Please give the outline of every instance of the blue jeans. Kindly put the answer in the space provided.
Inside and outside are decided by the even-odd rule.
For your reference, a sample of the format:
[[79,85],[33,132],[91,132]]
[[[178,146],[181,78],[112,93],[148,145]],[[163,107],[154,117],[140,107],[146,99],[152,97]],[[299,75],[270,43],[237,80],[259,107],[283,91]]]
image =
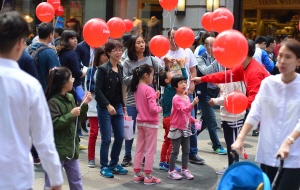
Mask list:
[[[110,166],[114,166],[118,164],[120,152],[121,152],[123,140],[124,138],[124,117],[123,108],[121,104],[115,107],[117,114],[115,115],[110,115],[107,109],[104,109],[100,108],[97,104],[98,119],[100,127],[102,142],[101,140],[100,155],[100,162],[101,168]],[[113,129],[114,135],[114,140],[111,152],[111,160],[109,166],[108,164],[108,160],[109,148],[111,141],[112,131]]]
[[[133,130],[135,133],[136,125],[136,120],[137,114],[137,110],[135,106],[126,106],[128,116],[131,116],[134,122],[133,126]],[[130,156],[131,158],[132,143],[133,145],[134,138],[130,140],[125,140],[125,156]]]
[[219,139],[217,133],[217,124],[215,112],[213,107],[208,104],[209,101],[211,97],[208,95],[207,94],[205,99],[203,99],[199,98],[199,102],[200,108],[202,112],[202,116],[201,118],[203,121],[201,130],[196,134],[200,134],[207,126],[209,133],[210,137],[213,147],[212,145],[213,150],[215,150],[222,147],[219,141]]
[[[189,154],[190,156],[194,156],[197,155],[198,151],[197,144],[197,134],[195,133],[196,129],[195,131],[195,126],[193,123],[191,126],[192,133],[195,135],[190,136],[190,150]],[[189,96],[191,103],[193,100],[194,99],[192,94],[187,95]],[[194,108],[191,112],[191,114],[195,119],[195,110]]]

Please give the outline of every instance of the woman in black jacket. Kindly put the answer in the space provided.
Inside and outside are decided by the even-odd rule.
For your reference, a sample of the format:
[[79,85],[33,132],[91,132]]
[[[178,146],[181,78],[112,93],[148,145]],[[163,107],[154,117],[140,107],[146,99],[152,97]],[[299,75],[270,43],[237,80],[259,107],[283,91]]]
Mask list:
[[[95,98],[97,102],[98,119],[99,121],[102,143],[101,141],[100,156],[100,163],[101,167],[100,174],[104,177],[109,178],[113,178],[115,174],[126,174],[128,171],[124,169],[118,163],[123,141],[124,129],[124,118],[125,106],[123,98],[123,69],[120,63],[120,61],[122,54],[122,47],[121,43],[115,40],[109,40],[105,45],[104,49],[109,59],[109,61],[103,64],[98,68],[96,76],[95,93]],[[109,146],[111,142],[111,139],[112,129],[114,133],[114,141],[111,152],[111,159],[109,164],[108,162]]]

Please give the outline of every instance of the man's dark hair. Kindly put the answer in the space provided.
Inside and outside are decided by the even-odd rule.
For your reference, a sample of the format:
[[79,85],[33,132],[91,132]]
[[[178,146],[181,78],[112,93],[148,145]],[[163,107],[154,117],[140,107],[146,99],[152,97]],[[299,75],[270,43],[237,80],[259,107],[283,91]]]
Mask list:
[[64,30],[61,28],[56,28],[54,29],[55,33],[56,33],[60,36],[61,36]]
[[24,38],[24,40],[29,35],[30,31],[28,23],[16,12],[8,12],[0,14],[0,53],[7,53],[11,51],[12,49],[20,39]]
[[41,23],[40,25],[39,23],[38,29],[38,33],[39,39],[46,39],[52,32],[53,34],[54,29],[53,25],[50,23]]
[[177,31],[179,29],[176,27],[174,27],[168,30],[168,37],[172,36],[171,35],[171,31],[174,30],[172,31]]
[[178,83],[183,80],[186,81],[187,79],[181,74],[177,74],[173,76],[171,80],[171,85],[173,88],[177,88],[178,87]]
[[267,42],[267,38],[263,36],[257,36],[255,39],[255,44],[261,44],[265,42],[266,44]]
[[246,56],[250,57],[254,57],[253,56],[255,52],[255,48],[256,48],[254,41],[253,41],[249,39],[247,40],[248,42],[248,55]]
[[274,43],[274,37],[270,36],[265,37],[267,38],[266,48],[267,47],[269,47],[271,43]]

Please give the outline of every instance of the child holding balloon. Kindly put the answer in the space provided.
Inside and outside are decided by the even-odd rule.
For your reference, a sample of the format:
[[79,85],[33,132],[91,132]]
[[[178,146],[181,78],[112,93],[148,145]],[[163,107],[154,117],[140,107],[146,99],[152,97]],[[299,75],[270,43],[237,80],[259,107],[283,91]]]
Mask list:
[[[232,151],[231,150],[231,144],[233,144],[236,139],[237,136],[240,128],[243,124],[246,111],[242,111],[241,113],[235,114],[231,113],[227,110],[225,105],[225,101],[224,101],[230,93],[235,93],[235,91],[242,92],[245,96],[246,92],[246,89],[243,81],[238,81],[240,82],[227,83],[223,84],[219,84],[220,90],[220,97],[215,98],[211,98],[209,102],[207,103],[211,106],[218,105],[220,106],[221,126],[223,128],[224,136],[228,152]],[[227,154],[228,158],[228,167],[233,164],[234,160],[231,154]],[[226,171],[227,167],[224,167],[223,169],[216,171],[217,174],[222,175]],[[247,104],[247,98],[245,98],[246,102],[246,106]],[[241,105],[239,101],[237,105]],[[232,106],[234,105],[230,105],[228,106]]]

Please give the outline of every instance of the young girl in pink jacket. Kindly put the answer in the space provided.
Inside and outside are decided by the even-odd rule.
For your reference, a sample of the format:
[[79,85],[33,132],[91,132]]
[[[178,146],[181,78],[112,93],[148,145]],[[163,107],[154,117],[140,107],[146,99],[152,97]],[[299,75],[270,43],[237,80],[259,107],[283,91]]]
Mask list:
[[[161,180],[151,175],[153,167],[157,146],[157,137],[159,122],[159,117],[158,113],[162,111],[162,107],[157,105],[156,100],[159,97],[160,93],[155,91],[152,87],[148,85],[152,83],[154,71],[152,67],[146,64],[143,64],[133,70],[133,76],[131,84],[131,89],[134,94],[134,99],[135,97],[137,111],[136,124],[138,132],[136,146],[136,150],[134,158],[134,170],[135,174],[133,180],[134,183],[144,182],[145,185],[150,185],[157,184],[161,182]],[[142,163],[145,155],[145,161],[144,170],[145,174],[141,173],[142,167]]]
[[[194,98],[193,102],[191,104],[189,98],[186,94],[187,88],[187,83],[186,78],[182,75],[175,75],[171,80],[171,85],[176,91],[176,95],[173,97],[172,104],[170,127],[170,131],[168,135],[168,138],[172,139],[172,150],[170,158],[170,162],[168,176],[169,178],[177,180],[183,177],[187,179],[192,180],[194,177],[188,169],[189,154],[190,146],[190,137],[192,134],[191,127],[190,125],[196,121],[191,115],[191,111],[198,102],[198,97]],[[182,167],[181,176],[175,169],[175,162],[179,152],[180,144],[182,147]]]

